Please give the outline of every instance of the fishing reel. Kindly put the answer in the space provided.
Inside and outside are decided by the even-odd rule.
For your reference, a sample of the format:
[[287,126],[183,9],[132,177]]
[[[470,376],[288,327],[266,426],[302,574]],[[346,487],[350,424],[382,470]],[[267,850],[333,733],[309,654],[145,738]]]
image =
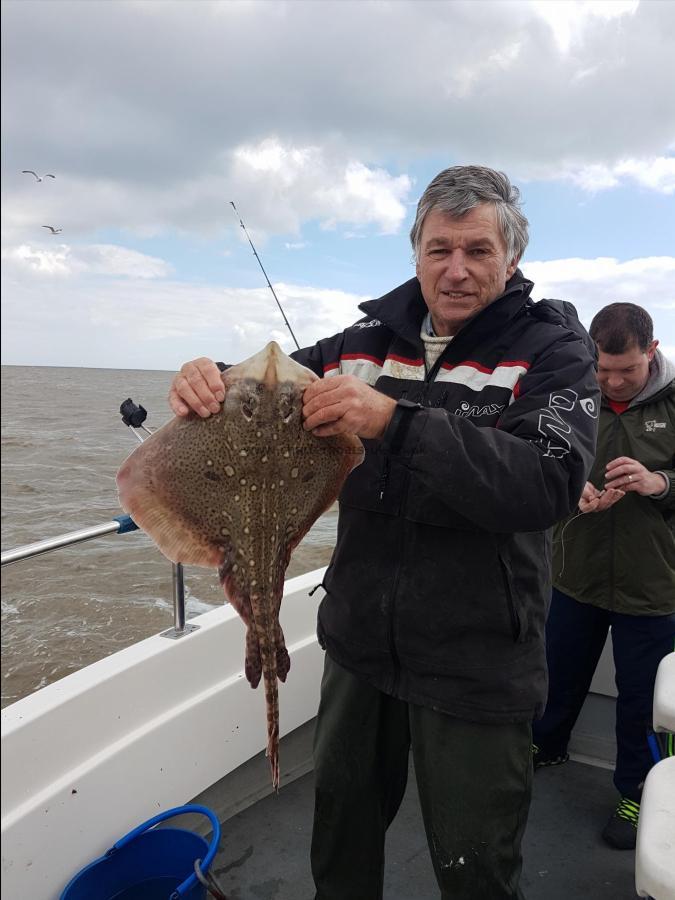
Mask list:
[[126,425],[134,428],[138,428],[142,426],[147,417],[147,412],[144,407],[135,404],[131,398],[127,398],[121,405],[119,410],[123,421]]

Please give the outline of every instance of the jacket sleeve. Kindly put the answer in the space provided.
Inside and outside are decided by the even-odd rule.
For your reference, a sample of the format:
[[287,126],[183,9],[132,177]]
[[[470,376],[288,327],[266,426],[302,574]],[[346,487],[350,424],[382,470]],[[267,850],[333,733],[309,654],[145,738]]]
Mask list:
[[431,523],[451,527],[477,527],[495,532],[541,531],[561,520],[576,506],[592,464],[596,444],[600,394],[595,376],[594,361],[587,347],[575,336],[567,332],[549,344],[518,383],[511,404],[504,410],[496,427],[477,427],[471,420],[439,409],[418,408],[394,419],[383,439],[383,451],[397,454],[410,473],[409,499],[414,517],[427,522],[421,501],[414,498],[424,498],[434,511]]
[[675,469],[660,468],[658,471],[665,476],[668,481],[668,490],[662,495],[651,498],[656,505],[665,512],[675,510]]

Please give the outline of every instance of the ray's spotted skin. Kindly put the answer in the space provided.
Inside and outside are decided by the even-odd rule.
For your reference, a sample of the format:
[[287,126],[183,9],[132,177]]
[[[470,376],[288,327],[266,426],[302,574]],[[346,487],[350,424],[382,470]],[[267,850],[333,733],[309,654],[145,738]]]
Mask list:
[[267,706],[268,754],[275,788],[279,787],[279,710],[277,678],[284,682],[291,666],[279,619],[285,573],[291,553],[319,516],[334,502],[349,472],[363,460],[363,446],[354,434],[320,438],[302,428],[302,392],[317,376],[285,355],[273,341],[259,353],[221,374],[226,397],[220,412],[206,419],[194,413],[170,421],[131,453],[118,472],[117,480],[121,505],[171,561],[217,568],[224,592],[246,625],[245,675],[253,688],[263,679]]

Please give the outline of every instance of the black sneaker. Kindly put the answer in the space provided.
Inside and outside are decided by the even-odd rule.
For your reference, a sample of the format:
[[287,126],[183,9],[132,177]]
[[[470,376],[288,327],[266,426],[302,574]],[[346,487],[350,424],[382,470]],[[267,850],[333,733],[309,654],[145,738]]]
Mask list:
[[549,767],[561,765],[569,760],[569,755],[567,752],[556,754],[551,754],[543,750],[533,743],[532,748],[533,768],[537,769],[541,767]]
[[634,849],[636,845],[636,840],[640,806],[639,804],[627,798],[622,798],[607,823],[601,835],[606,843],[617,849]]

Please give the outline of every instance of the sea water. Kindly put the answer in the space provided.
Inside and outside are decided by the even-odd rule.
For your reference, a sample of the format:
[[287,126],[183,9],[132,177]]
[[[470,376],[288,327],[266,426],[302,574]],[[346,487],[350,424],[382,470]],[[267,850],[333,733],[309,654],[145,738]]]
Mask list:
[[[149,412],[145,425],[152,430],[159,427],[172,416],[166,397],[173,373],[156,371],[2,366],[2,551],[109,521],[121,514],[114,477],[122,461],[139,444],[136,436],[122,421],[118,408],[129,396]],[[138,531],[125,535],[113,534],[2,568],[2,707],[90,663],[172,626],[173,620],[172,567],[147,536]],[[337,515],[334,508],[319,519],[294,553],[286,577],[291,577],[328,564],[334,543]],[[215,571],[185,566],[186,612],[188,618],[223,604],[223,594]]]

